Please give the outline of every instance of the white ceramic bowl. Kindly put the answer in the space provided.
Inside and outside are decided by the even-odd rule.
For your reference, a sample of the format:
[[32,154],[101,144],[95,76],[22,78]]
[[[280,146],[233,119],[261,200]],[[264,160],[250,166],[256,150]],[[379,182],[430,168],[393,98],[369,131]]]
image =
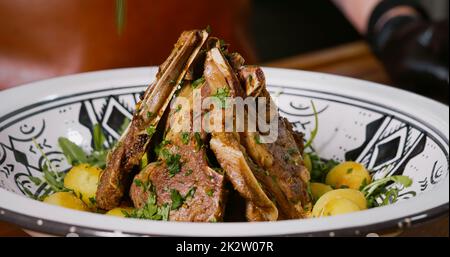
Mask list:
[[316,73],[266,68],[265,72],[269,90],[277,99],[281,114],[289,118],[299,129],[308,135],[314,124],[309,102],[313,100],[319,110],[319,132],[314,146],[323,158],[342,160],[349,159],[363,162],[377,177],[392,174],[404,174],[413,178],[414,184],[400,193],[400,201],[392,205],[340,216],[313,219],[252,223],[185,223],[127,219],[77,211],[50,205],[34,200],[29,196],[40,196],[45,189],[30,182],[29,175],[40,177],[43,158],[31,142],[34,137],[56,167],[66,171],[69,167],[57,144],[57,138],[64,135],[87,150],[91,148],[91,134],[92,124],[101,123],[110,140],[116,139],[118,127],[125,118],[130,118],[139,94],[154,78],[156,68],[132,68],[88,73],[52,79],[29,84],[0,92],[0,102],[2,106],[0,113],[0,219],[17,224],[26,229],[60,235],[149,235],[206,236],[318,235],[332,236],[347,235],[364,235],[382,230],[404,228],[431,219],[448,212],[449,194],[449,107],[417,95],[389,87],[353,79]]

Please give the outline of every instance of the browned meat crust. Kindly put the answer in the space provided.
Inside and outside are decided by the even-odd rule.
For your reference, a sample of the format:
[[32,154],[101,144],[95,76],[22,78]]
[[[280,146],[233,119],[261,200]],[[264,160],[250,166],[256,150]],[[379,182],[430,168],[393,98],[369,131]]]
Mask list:
[[134,167],[138,165],[143,155],[146,151],[152,136],[147,130],[152,127],[155,129],[178,85],[208,36],[207,32],[201,31],[189,31],[183,33],[176,44],[174,49],[169,57],[161,66],[154,85],[149,87],[144,94],[144,99],[137,105],[137,109],[130,125],[113,150],[108,159],[106,168],[102,173],[96,195],[97,207],[108,210],[118,206],[126,190],[130,184],[130,175]]

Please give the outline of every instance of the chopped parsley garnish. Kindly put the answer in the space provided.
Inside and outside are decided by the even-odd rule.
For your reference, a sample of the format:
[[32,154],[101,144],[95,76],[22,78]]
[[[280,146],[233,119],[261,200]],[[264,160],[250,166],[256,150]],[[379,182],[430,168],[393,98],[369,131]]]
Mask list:
[[171,198],[172,202],[171,207],[172,210],[175,210],[181,207],[186,200],[193,197],[195,193],[196,189],[196,187],[191,187],[188,191],[184,197],[180,194],[178,190],[174,189],[171,189]]
[[144,183],[139,179],[134,179],[134,181],[133,181],[135,185],[139,187],[143,187],[145,191]]
[[191,170],[190,168],[185,174],[185,176],[188,176],[192,174],[193,172],[192,168]]
[[156,155],[160,155],[161,149],[163,149],[163,147],[169,144],[171,144],[171,141],[169,140],[164,139],[160,144],[156,146],[154,150],[156,154]]
[[186,194],[185,199],[187,199],[193,197],[195,193],[197,188],[195,187],[191,187],[187,193]]
[[254,137],[254,141],[255,139],[256,144],[262,144],[260,140],[260,135],[259,134],[255,134]]
[[188,144],[190,139],[190,135],[189,132],[182,132],[181,135],[181,139],[182,143],[186,145]]
[[353,172],[353,168],[349,168],[346,172],[346,174],[351,174]]
[[171,198],[172,202],[171,207],[172,210],[175,210],[182,206],[182,205],[184,201],[183,197],[181,195],[178,190],[174,189],[171,189]]
[[95,197],[91,197],[90,196],[89,201],[92,205],[96,205],[96,198]]
[[230,96],[230,90],[226,87],[222,88],[217,89],[216,93],[211,96],[219,103],[220,108],[226,108],[226,101],[229,96]]
[[205,29],[205,30],[209,35],[211,32],[211,27],[212,26],[208,25],[207,26]]
[[149,111],[147,113],[147,118],[150,118],[154,116],[154,113],[153,113]]
[[154,126],[150,126],[146,128],[146,131],[147,133],[150,137],[155,133],[156,129]]
[[203,84],[205,82],[205,78],[203,77],[202,77],[198,79],[193,82],[191,86],[195,89],[196,88]]
[[211,197],[214,195],[214,190],[213,189],[209,189],[205,191],[206,194]]
[[203,146],[203,141],[201,137],[201,134],[199,132],[195,132],[194,134],[194,138],[196,142],[196,146],[197,150],[200,150]]
[[287,150],[288,154],[292,156],[292,155],[297,154],[299,153],[298,149],[294,148],[291,148]]
[[305,160],[309,160],[311,163],[310,172],[311,178],[311,182],[315,182],[324,183],[326,176],[332,168],[333,168],[339,164],[340,163],[334,160],[325,161],[320,158],[316,153],[312,152],[310,153],[306,153],[304,154],[304,158]]
[[[149,180],[147,188],[148,196],[146,203],[141,208],[135,209],[131,211],[121,211],[126,216],[124,217],[142,219],[159,220],[163,220],[167,221],[169,217],[170,209],[170,205],[166,203],[161,206],[157,206],[157,198],[156,194],[155,189],[151,182]],[[143,183],[137,182],[138,184],[143,185]],[[136,179],[135,182],[136,184]]]
[[170,153],[170,151],[166,149],[162,149],[160,152],[164,159],[168,169],[170,177],[172,177],[179,173],[181,169],[181,160],[180,162],[181,156],[178,154],[174,154]]
[[180,104],[178,104],[175,110],[175,113],[180,111],[182,109],[182,105]]

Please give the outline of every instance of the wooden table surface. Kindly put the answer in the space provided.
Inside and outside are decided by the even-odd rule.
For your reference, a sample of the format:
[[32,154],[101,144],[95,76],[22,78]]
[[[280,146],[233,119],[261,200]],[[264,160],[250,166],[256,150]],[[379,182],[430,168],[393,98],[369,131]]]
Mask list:
[[[276,61],[264,64],[266,66],[324,72],[334,74],[347,76],[390,85],[390,80],[383,68],[370,51],[367,45],[363,42],[356,42],[333,48]],[[394,235],[409,236],[449,236],[449,213],[437,219],[399,233],[392,234]],[[0,236],[28,236],[21,228],[11,223],[0,222]]]

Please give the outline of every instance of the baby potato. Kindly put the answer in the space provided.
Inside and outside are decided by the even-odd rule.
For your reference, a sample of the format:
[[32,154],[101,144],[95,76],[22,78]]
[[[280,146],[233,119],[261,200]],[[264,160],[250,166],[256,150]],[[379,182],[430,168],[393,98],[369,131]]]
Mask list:
[[315,217],[319,217],[324,214],[324,210],[326,206],[331,200],[338,199],[345,199],[350,201],[356,205],[360,209],[358,210],[363,210],[367,209],[367,202],[365,197],[363,193],[358,190],[350,189],[339,189],[333,190],[328,192],[321,196],[314,206],[313,208],[312,215]]
[[328,192],[333,190],[334,189],[330,186],[322,183],[311,183],[310,185],[311,193],[315,201],[316,201],[324,194]]
[[87,205],[81,200],[72,193],[70,192],[57,192],[47,197],[42,201],[49,204],[50,204],[64,207],[77,210],[84,211],[89,211],[89,209]]
[[304,165],[309,172],[313,171],[312,170],[312,162],[309,154],[305,153],[303,156]]
[[325,206],[322,210],[322,212],[320,216],[334,216],[353,212],[360,211],[360,208],[353,202],[347,199],[343,198],[337,198],[335,199],[331,199]]
[[94,167],[87,164],[80,164],[73,167],[66,175],[64,179],[64,186],[69,189],[73,190],[77,196],[78,196],[90,207],[94,207],[95,203],[95,197],[96,193],[101,170],[100,168]]
[[335,167],[327,174],[325,183],[337,189],[344,187],[352,189],[359,190],[361,186],[364,182],[368,184],[371,183],[371,177],[369,173],[365,167],[362,164],[354,162],[348,161],[340,164]]
[[113,209],[112,209],[104,214],[107,215],[108,215],[120,217],[126,217],[123,212],[130,212],[134,209],[130,207],[117,207]]

